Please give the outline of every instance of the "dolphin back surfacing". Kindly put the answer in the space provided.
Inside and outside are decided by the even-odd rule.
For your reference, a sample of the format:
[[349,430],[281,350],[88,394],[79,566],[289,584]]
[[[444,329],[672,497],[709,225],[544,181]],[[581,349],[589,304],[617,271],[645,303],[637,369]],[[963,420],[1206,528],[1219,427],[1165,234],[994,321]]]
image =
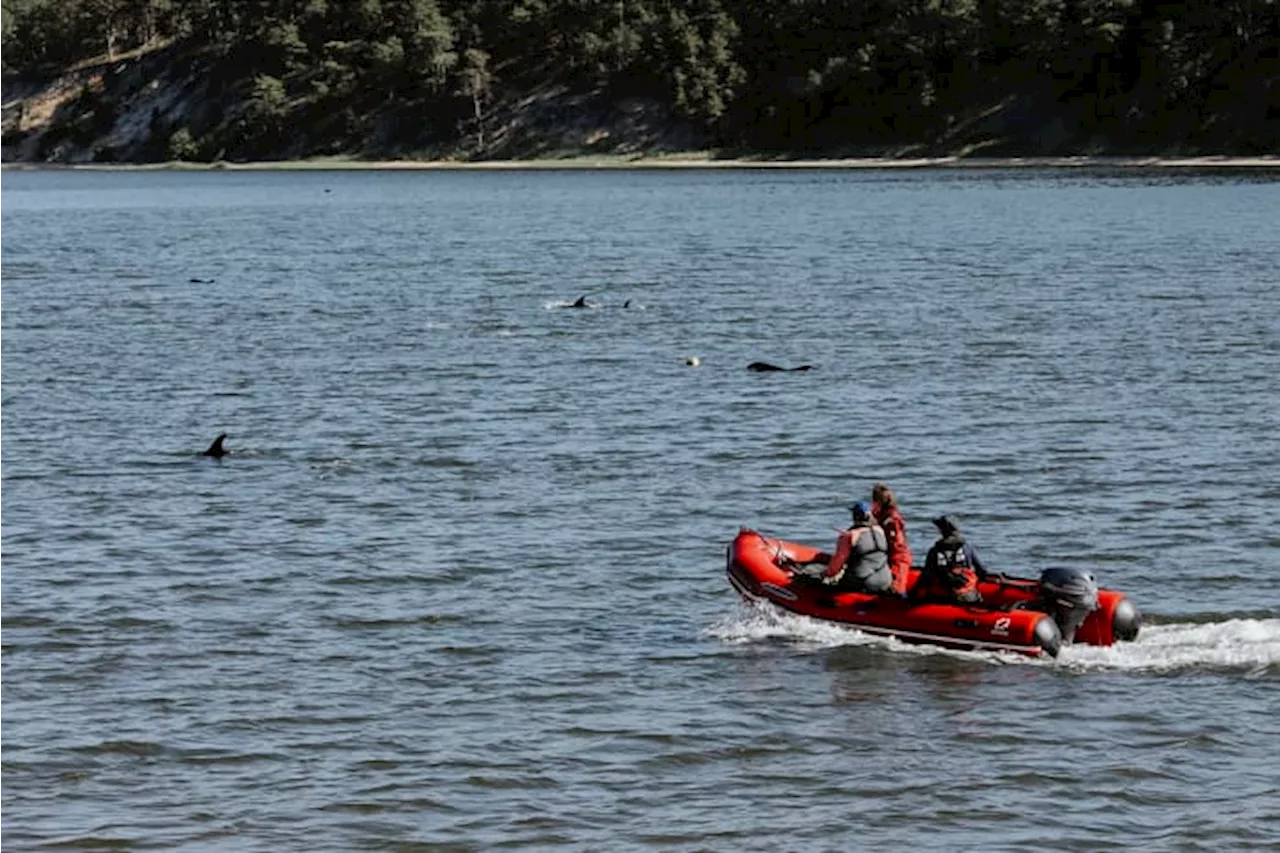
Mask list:
[[812,365],[806,364],[790,368],[778,366],[770,363],[757,361],[747,365],[748,370],[756,372],[779,372],[806,371],[812,369]]
[[224,442],[228,436],[224,433],[218,435],[207,449],[201,455],[217,458],[221,458],[229,453],[224,447]]

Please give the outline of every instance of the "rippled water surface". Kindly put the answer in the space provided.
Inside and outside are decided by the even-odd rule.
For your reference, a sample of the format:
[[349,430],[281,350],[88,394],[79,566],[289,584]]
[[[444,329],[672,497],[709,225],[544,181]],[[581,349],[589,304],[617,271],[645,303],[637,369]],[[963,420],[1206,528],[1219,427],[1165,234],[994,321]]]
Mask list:
[[[5,849],[384,850],[537,847],[589,850],[1113,849],[1228,850],[1280,845],[1280,185],[1273,175],[1068,171],[775,172],[229,173],[5,173],[3,180],[3,830]],[[1082,566],[1135,599],[1147,618],[1139,641],[1041,662],[905,646],[740,604],[723,575],[723,549],[741,524],[824,546],[877,478],[897,488],[918,559],[928,547],[931,516],[953,511],[992,568],[1029,576],[1050,565]],[[809,372],[749,373],[754,360],[815,367]],[[224,460],[200,455],[217,432],[229,432]]]

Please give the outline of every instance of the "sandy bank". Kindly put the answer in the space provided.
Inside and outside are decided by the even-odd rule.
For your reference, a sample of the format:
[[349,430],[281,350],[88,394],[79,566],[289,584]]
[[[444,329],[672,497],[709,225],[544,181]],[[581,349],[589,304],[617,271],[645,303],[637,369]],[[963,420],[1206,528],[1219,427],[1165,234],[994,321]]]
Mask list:
[[386,160],[370,161],[339,158],[239,163],[224,162],[206,163],[175,162],[151,164],[54,164],[4,163],[5,170],[217,170],[240,171],[328,170],[437,170],[441,171],[643,169],[659,170],[704,169],[748,170],[773,169],[1007,169],[1029,168],[1052,169],[1086,168],[1105,169],[1280,169],[1280,157],[1201,156],[1197,157],[1121,157],[1111,156],[982,158],[976,157],[771,159],[759,158],[721,159],[709,154],[692,153],[666,156],[618,157],[572,157],[556,159],[486,161],[416,160]]

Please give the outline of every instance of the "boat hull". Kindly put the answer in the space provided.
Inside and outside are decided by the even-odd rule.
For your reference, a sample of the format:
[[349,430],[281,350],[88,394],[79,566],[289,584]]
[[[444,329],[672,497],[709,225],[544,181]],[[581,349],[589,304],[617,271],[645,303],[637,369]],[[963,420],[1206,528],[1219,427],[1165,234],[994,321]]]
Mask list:
[[[981,582],[982,604],[966,605],[947,602],[913,602],[902,598],[857,592],[834,592],[793,570],[793,565],[813,562],[819,551],[811,546],[768,537],[756,531],[744,528],[728,547],[726,569],[731,584],[747,599],[771,603],[789,611],[838,624],[845,624],[870,634],[893,637],[905,642],[933,644],[950,648],[1010,652],[1033,656],[1056,656],[1064,642],[1057,624],[1050,615],[1027,607],[1037,598],[1038,581],[1013,578]],[[1136,611],[1122,593],[1099,589],[1098,606],[1075,632],[1074,642],[1110,646],[1115,640],[1117,623],[1127,635],[1131,616],[1136,635]],[[914,583],[919,571],[913,569],[908,583]]]

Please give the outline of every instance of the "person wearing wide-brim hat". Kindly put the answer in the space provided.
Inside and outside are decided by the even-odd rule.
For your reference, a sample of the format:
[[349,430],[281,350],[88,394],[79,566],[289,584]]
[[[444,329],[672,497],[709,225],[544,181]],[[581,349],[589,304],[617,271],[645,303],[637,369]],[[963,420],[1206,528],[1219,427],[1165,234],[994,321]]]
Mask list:
[[956,518],[951,515],[942,515],[932,520],[939,533],[939,537],[931,547],[927,555],[924,569],[912,590],[911,597],[916,599],[953,601],[959,603],[976,603],[982,601],[978,586],[979,580],[986,577],[987,571],[972,545],[968,543],[961,533]]

